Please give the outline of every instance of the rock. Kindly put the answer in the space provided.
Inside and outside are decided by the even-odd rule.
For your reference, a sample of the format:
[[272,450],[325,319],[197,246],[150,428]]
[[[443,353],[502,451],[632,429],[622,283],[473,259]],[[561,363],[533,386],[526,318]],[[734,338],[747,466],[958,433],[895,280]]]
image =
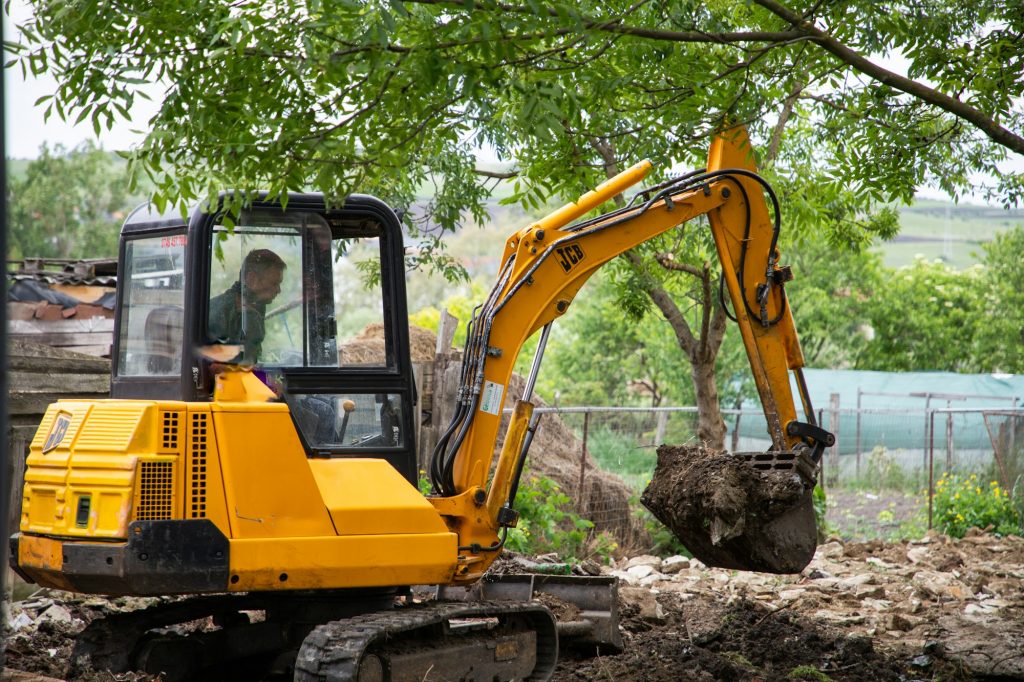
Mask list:
[[818,547],[816,554],[821,557],[833,559],[842,557],[844,553],[844,548],[841,542],[832,541]]
[[891,614],[886,620],[886,628],[889,630],[894,630],[902,632],[906,632],[913,629],[914,625],[910,620],[905,617],[898,614]]
[[638,581],[650,575],[656,571],[651,565],[636,565],[626,569],[626,573]]
[[682,570],[687,569],[692,565],[689,559],[683,556],[675,555],[662,561],[660,570],[664,573],[669,574],[674,574],[678,573]]
[[660,573],[655,572],[645,577],[640,579],[639,584],[641,586],[648,587],[658,582],[666,580],[666,576]]
[[840,589],[850,590],[852,591],[861,586],[866,585],[874,584],[878,581],[872,574],[861,573],[846,578],[840,579],[837,585]]
[[806,590],[798,588],[794,589],[784,590],[778,593],[778,598],[784,602],[788,602],[796,600],[805,594]]
[[854,595],[858,600],[871,599],[883,599],[887,596],[884,587],[875,585],[864,584],[856,587],[854,591]]
[[875,557],[869,557],[865,560],[867,564],[877,567],[881,569],[888,570],[896,568],[896,565],[885,561],[879,558]]
[[620,600],[626,605],[632,606],[638,609],[640,618],[646,621],[657,624],[661,624],[665,622],[664,611],[650,590],[632,587],[628,587],[619,590]]
[[921,563],[929,556],[930,552],[927,547],[912,547],[907,550],[907,559],[913,564],[917,564]]
[[912,659],[910,663],[913,666],[918,668],[925,669],[930,667],[932,663],[932,658],[927,655],[921,655]]
[[922,593],[933,598],[946,598],[962,600],[969,596],[967,587],[946,573],[935,571],[919,571],[913,575],[911,580],[914,586]]
[[862,606],[881,613],[890,611],[892,606],[892,602],[888,600],[868,598],[862,601]]
[[627,561],[625,568],[628,569],[638,566],[650,566],[654,571],[662,571],[662,561],[659,557],[651,555],[642,555],[631,558]]
[[40,618],[56,622],[67,623],[72,623],[72,617],[70,611],[58,604],[53,604],[40,614]]
[[820,620],[836,625],[856,625],[863,624],[866,620],[865,616],[861,615],[848,615],[825,609],[820,609],[814,613],[814,618]]
[[638,584],[640,579],[625,571],[615,569],[608,574],[611,576],[617,578],[628,585],[634,585]]

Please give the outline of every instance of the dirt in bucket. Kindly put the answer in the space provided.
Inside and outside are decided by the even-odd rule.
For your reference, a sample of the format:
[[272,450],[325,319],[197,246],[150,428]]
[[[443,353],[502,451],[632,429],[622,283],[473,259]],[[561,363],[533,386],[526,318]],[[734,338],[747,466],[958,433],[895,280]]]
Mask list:
[[699,559],[709,566],[776,573],[797,573],[811,560],[816,544],[816,532],[812,497],[813,487],[793,470],[761,470],[753,468],[742,456],[712,451],[702,446],[663,446],[657,449],[658,458],[655,473],[641,498],[642,503]]

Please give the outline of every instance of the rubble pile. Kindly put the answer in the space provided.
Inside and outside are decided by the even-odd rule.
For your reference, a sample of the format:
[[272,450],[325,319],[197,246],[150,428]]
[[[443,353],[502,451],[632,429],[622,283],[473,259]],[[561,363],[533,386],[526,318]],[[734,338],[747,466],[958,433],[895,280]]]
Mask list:
[[[765,614],[759,617],[767,621],[773,613],[782,613],[844,638],[866,638],[876,651],[889,653],[902,666],[905,679],[938,679],[940,667],[948,680],[951,668],[962,672],[963,677],[951,679],[1024,679],[1024,539],[1016,536],[997,537],[975,530],[959,541],[931,532],[921,539],[899,543],[844,543],[834,538],[819,547],[811,564],[799,575],[783,576],[708,568],[693,558],[641,556],[620,560],[602,571],[621,579],[623,605],[632,605],[646,628],[665,629],[692,603],[726,610],[741,604]],[[848,677],[818,665],[819,670],[833,679],[884,679],[868,669]],[[647,647],[653,656],[661,649],[658,641],[634,644],[633,651]],[[637,668],[638,679],[661,679]],[[716,628],[713,617],[701,627]],[[618,672],[629,677],[630,668]],[[578,679],[571,674],[558,679]]]
[[[625,649],[620,653],[601,652],[596,658],[565,651],[555,676],[556,681],[607,679],[659,681],[776,680],[954,680],[1024,679],[1024,538],[1001,537],[974,531],[958,541],[933,532],[918,540],[893,543],[828,541],[819,547],[811,564],[801,574],[788,576],[713,569],[687,557],[633,556],[604,567],[587,562],[575,572],[608,574],[620,578],[620,616]],[[90,620],[105,613],[140,608],[154,600],[85,598],[55,591],[43,591],[13,605],[8,621],[7,666],[38,675],[17,680],[67,679],[74,635]],[[562,573],[574,569],[552,557],[523,558],[510,555],[498,564],[500,570]],[[78,680],[112,679],[97,671],[96,676]]]

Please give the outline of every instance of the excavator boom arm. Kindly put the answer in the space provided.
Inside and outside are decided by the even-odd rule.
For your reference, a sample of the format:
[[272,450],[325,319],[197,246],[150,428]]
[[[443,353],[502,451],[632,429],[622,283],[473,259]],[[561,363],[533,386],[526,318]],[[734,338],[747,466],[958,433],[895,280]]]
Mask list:
[[462,385],[453,422],[439,442],[431,474],[442,497],[434,499],[439,510],[458,518],[480,517],[479,507],[485,507],[484,523],[454,522],[466,549],[483,548],[505,522],[501,514],[515,488],[532,411],[529,402],[515,409],[490,485],[487,480],[506,393],[516,358],[526,339],[564,313],[586,280],[609,260],[650,239],[704,214],[708,217],[734,312],[748,355],[775,451],[790,449],[800,442],[814,446],[815,425],[799,423],[788,371],[796,370],[804,412],[811,421],[813,413],[799,370],[805,364],[782,284],[790,278],[788,269],[778,267],[777,222],[772,219],[763,196],[772,191],[757,174],[745,129],[735,128],[718,135],[711,145],[707,170],[690,175],[649,196],[646,201],[581,222],[570,223],[642,179],[651,166],[645,161],[613,178],[589,194],[514,234],[507,242],[497,283],[472,320],[463,367]]

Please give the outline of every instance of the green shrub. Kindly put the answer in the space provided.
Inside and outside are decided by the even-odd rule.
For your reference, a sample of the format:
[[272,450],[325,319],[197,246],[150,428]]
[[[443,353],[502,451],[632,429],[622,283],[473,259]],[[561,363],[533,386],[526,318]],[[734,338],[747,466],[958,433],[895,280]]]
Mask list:
[[605,561],[616,548],[614,541],[604,533],[595,533],[593,522],[581,517],[571,509],[571,500],[553,480],[524,471],[515,501],[515,508],[520,514],[517,526],[509,530],[505,546],[513,551],[535,555],[555,552],[564,560],[569,561],[595,557]]
[[1015,507],[1009,492],[1001,488],[997,481],[983,482],[977,474],[963,475],[946,472],[935,484],[934,511],[935,523],[939,530],[953,537],[962,537],[970,527],[985,528],[991,526],[994,531],[1001,534],[1018,533],[1021,528],[1021,514]]

